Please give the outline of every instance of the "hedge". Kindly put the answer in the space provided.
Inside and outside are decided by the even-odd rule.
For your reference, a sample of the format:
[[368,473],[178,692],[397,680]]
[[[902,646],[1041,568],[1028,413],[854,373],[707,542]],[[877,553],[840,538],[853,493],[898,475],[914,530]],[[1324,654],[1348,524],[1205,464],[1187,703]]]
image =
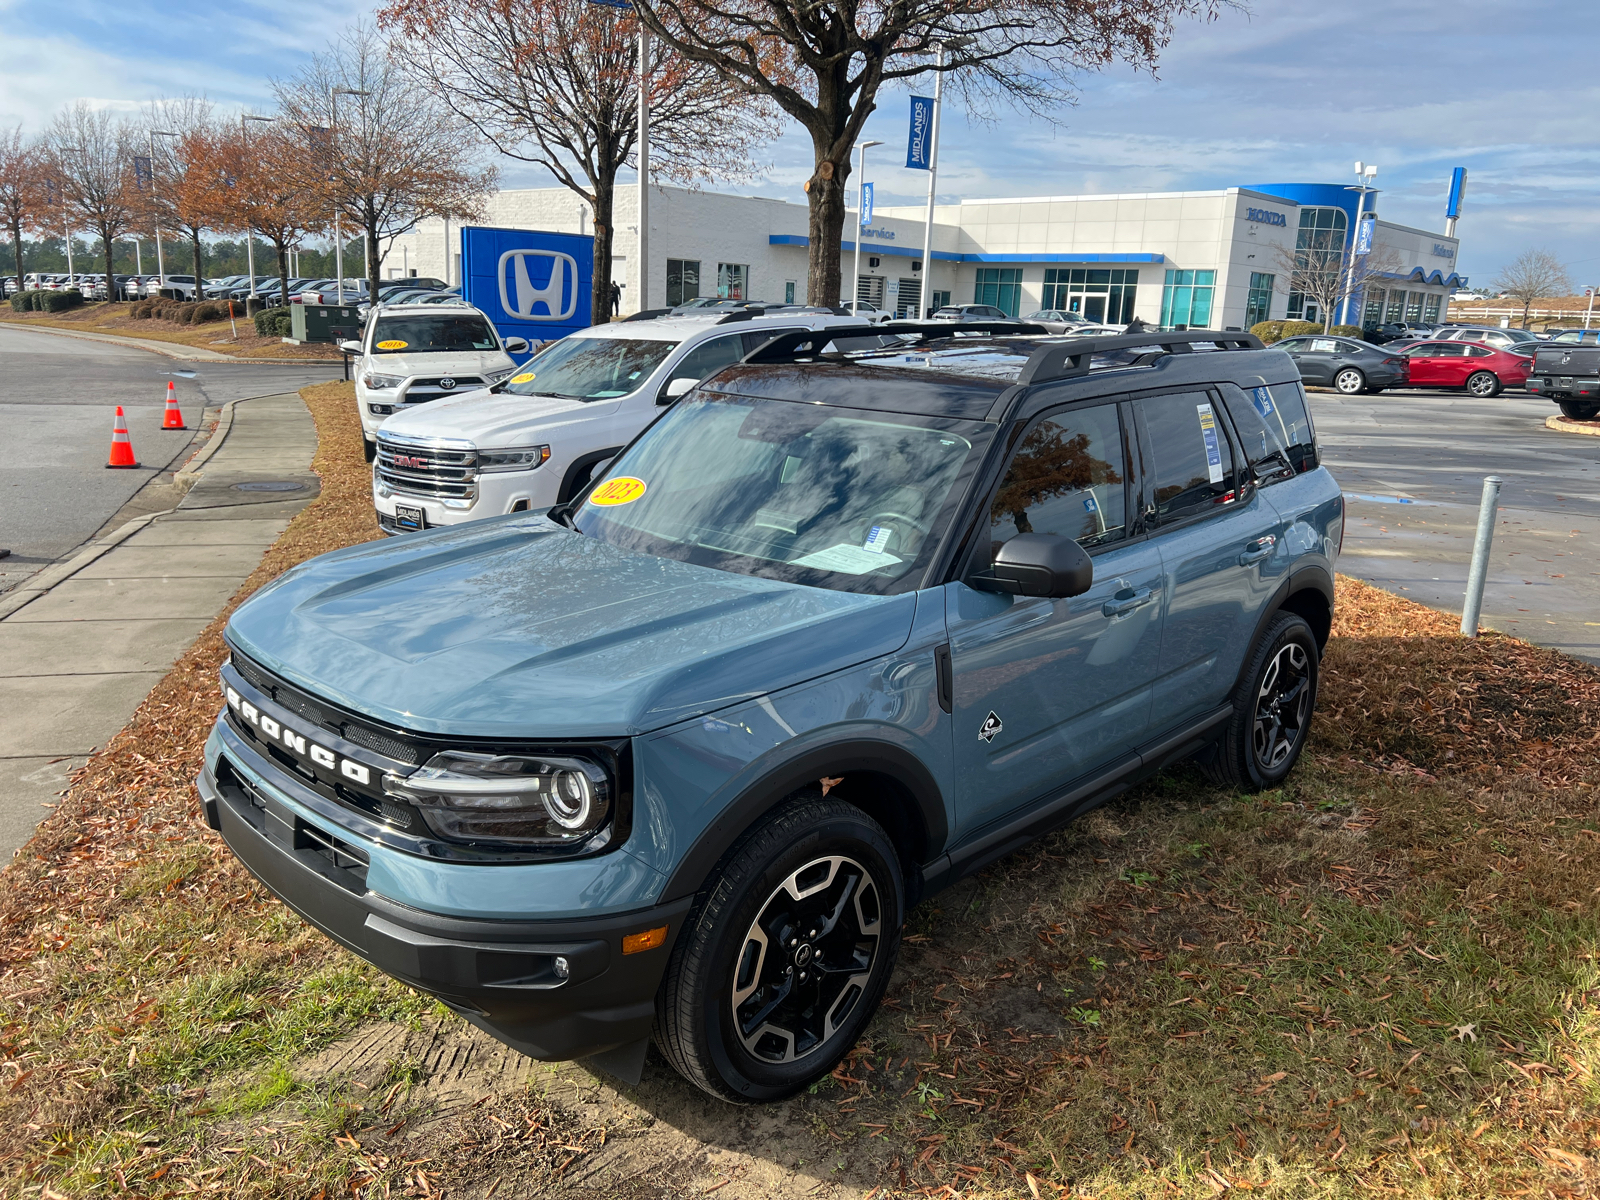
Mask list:
[[32,311],[34,304],[34,299],[40,292],[36,289],[30,289],[14,293],[10,299],[11,305],[14,311],[21,312]]
[[284,305],[283,307],[265,309],[257,313],[253,319],[258,337],[291,337],[292,327],[292,312]]
[[80,306],[84,301],[82,294],[74,289],[69,290],[42,292],[41,297],[40,308],[46,312],[57,312]]
[[[1259,323],[1251,327],[1250,332],[1269,345],[1286,338],[1324,333],[1322,323],[1293,320],[1273,320]],[[1331,335],[1356,338],[1362,337],[1362,329],[1351,325],[1335,325],[1327,332]]]

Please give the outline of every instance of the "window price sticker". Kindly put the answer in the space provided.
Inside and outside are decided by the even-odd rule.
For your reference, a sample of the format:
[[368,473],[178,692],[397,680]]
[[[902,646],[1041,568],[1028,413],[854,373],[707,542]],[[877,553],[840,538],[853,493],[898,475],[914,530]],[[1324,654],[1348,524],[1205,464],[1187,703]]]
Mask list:
[[1209,483],[1221,483],[1223,474],[1218,434],[1212,406],[1208,403],[1196,404],[1207,460]]

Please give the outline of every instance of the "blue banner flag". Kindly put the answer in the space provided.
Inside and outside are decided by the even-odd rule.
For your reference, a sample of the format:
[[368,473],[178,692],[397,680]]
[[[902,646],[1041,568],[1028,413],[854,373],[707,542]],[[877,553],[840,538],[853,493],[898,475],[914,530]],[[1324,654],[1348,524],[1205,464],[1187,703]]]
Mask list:
[[1467,169],[1463,167],[1458,167],[1453,169],[1447,203],[1446,218],[1457,219],[1461,215],[1467,180]]
[[140,192],[146,192],[150,190],[152,179],[151,159],[147,156],[134,156],[133,162],[136,186]]
[[874,193],[874,185],[869,182],[862,185],[862,209],[860,217],[860,225],[865,228],[871,224],[873,215]]
[[932,98],[912,95],[911,102],[908,148],[906,167],[912,169],[930,170],[931,166],[934,102]]
[[1370,253],[1372,248],[1375,217],[1367,216],[1362,219],[1358,228],[1355,250],[1355,254],[1362,255]]

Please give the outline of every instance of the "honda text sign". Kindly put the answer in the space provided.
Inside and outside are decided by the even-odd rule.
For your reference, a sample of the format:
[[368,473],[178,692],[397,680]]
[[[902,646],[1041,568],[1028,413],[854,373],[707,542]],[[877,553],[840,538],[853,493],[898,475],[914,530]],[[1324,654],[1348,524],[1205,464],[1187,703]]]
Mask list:
[[593,238],[585,235],[466,226],[461,230],[463,298],[488,315],[503,337],[520,336],[532,342],[551,341],[592,325]]

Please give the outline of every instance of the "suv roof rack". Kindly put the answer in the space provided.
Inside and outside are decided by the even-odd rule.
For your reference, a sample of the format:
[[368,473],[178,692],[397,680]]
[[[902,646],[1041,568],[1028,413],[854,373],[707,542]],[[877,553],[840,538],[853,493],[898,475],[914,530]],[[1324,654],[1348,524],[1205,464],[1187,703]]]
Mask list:
[[[1145,361],[1160,353],[1191,353],[1195,344],[1213,345],[1222,350],[1264,350],[1264,343],[1253,334],[1232,331],[1190,330],[1171,333],[1148,333],[1074,338],[1071,334],[1055,335],[1063,339],[1038,346],[1019,373],[1017,385],[1025,386],[1089,374],[1095,355],[1126,349],[1149,348],[1151,354],[1140,357]],[[871,334],[920,334],[924,340],[951,339],[961,333],[995,336],[1050,334],[1043,327],[1021,321],[966,323],[891,322],[866,327]],[[815,356],[840,334],[839,328],[801,331],[780,335],[743,358],[746,363],[782,363]]]

